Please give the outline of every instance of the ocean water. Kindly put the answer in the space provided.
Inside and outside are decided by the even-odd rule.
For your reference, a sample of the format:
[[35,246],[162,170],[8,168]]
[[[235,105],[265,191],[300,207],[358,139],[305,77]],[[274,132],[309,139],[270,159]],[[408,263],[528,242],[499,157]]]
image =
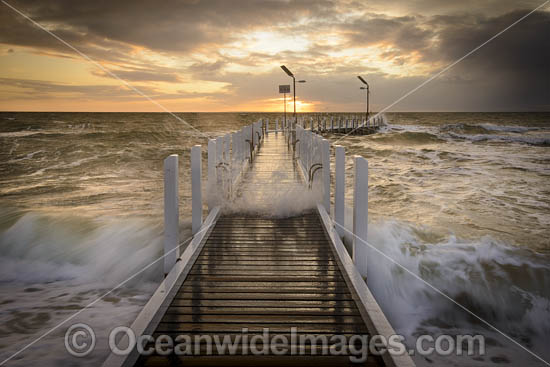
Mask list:
[[[108,354],[107,334],[114,326],[130,324],[162,278],[161,263],[154,264],[99,301],[94,301],[162,255],[163,157],[175,153],[180,155],[180,211],[182,239],[190,235],[189,147],[206,143],[206,137],[166,113],[0,113],[0,331],[0,361],[4,360],[90,303],[94,304],[16,356],[9,364],[25,366],[39,362],[46,366],[71,365],[99,365]],[[351,205],[354,153],[369,159],[369,243],[546,360],[550,359],[548,347],[550,332],[550,113],[389,113],[384,116],[387,125],[378,133],[368,136],[327,135],[330,140],[347,147],[347,199]],[[369,258],[369,286],[395,329],[411,343],[421,334],[462,334],[483,333],[487,338],[487,356],[413,357],[418,365],[544,365],[526,352],[374,251]],[[246,113],[183,113],[178,115],[204,134],[212,137],[231,132],[261,117],[276,118],[278,114]],[[82,321],[93,327],[98,338],[96,350],[83,360],[73,357],[64,350],[63,336],[69,324]]]

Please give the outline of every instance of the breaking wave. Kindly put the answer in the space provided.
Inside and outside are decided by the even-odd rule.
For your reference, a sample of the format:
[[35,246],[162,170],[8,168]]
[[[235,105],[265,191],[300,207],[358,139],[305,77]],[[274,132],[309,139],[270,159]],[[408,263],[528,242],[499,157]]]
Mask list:
[[[162,228],[158,224],[148,223],[144,220],[119,219],[111,221],[107,218],[101,220],[77,219],[73,217],[35,213],[26,213],[21,216],[0,234],[0,282],[11,282],[29,284],[70,280],[77,283],[100,282],[106,286],[113,286],[123,281],[161,255]],[[162,272],[158,265],[152,267],[140,276],[141,281],[157,281]]]
[[517,143],[526,144],[534,146],[550,146],[550,137],[526,136],[505,135],[483,134],[479,134],[473,135],[450,133],[449,135],[455,139],[468,140],[474,142],[510,142]]
[[[537,253],[527,249],[511,246],[486,236],[476,240],[463,240],[452,235],[447,238],[428,242],[421,239],[431,237],[428,230],[393,220],[381,221],[369,226],[369,242],[386,255],[477,315],[509,335],[536,350],[545,351],[544,341],[550,339],[550,258],[546,255]],[[368,262],[368,284],[396,331],[410,337],[428,332],[460,332],[465,333],[487,328],[466,312],[375,251],[370,248]]]
[[538,127],[532,127],[512,125],[496,125],[487,123],[481,124],[455,123],[453,124],[446,124],[441,126],[440,130],[446,132],[450,131],[455,132],[471,134],[491,133],[496,131],[499,132],[518,133],[522,133],[530,131],[537,131],[542,129]]
[[417,145],[438,143],[445,141],[434,134],[428,132],[414,131],[402,131],[400,132],[391,132],[386,134],[382,134],[375,136],[371,139],[377,142],[387,143],[410,144],[417,144]]

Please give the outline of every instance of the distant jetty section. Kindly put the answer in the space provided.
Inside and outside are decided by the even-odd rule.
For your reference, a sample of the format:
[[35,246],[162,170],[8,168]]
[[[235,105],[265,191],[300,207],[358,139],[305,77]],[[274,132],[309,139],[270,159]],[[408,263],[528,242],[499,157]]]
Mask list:
[[[280,118],[275,119],[275,131],[280,130],[279,126],[283,129],[287,128],[287,125],[296,119],[296,124],[304,129],[311,131],[318,134],[329,133],[335,134],[368,135],[378,132],[381,127],[386,125],[383,116],[376,115],[367,119],[366,116],[348,115],[350,116],[334,115],[325,116],[305,117],[301,116],[296,118],[290,117],[285,120]],[[264,123],[269,124],[269,120],[265,119]]]

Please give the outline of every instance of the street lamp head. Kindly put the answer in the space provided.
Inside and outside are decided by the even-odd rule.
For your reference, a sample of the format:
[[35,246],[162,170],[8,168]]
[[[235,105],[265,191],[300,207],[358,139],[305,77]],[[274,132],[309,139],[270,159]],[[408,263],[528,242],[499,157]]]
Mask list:
[[300,81],[296,81],[299,83],[306,83],[306,80],[298,80]]
[[361,91],[362,90],[368,89],[365,87],[360,87]]
[[281,65],[282,70],[289,76],[292,77],[294,77],[293,73],[284,65]]
[[368,86],[368,84],[361,76],[357,76],[360,81],[364,84]]

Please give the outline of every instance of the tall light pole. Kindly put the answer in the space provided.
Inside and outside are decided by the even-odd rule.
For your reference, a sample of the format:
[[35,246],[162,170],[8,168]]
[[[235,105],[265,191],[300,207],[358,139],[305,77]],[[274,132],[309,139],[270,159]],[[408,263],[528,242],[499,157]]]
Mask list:
[[[296,80],[294,75],[285,65],[281,65],[282,70],[289,76],[292,77],[293,81],[294,107],[294,113],[293,115],[295,120],[296,118]],[[304,83],[307,81],[303,80],[299,80],[298,83]]]
[[360,87],[360,89],[364,90],[366,89],[366,119],[368,122],[369,110],[369,93],[370,95],[369,84],[360,76],[358,76],[358,78],[362,83],[366,85],[366,88],[364,87]]

